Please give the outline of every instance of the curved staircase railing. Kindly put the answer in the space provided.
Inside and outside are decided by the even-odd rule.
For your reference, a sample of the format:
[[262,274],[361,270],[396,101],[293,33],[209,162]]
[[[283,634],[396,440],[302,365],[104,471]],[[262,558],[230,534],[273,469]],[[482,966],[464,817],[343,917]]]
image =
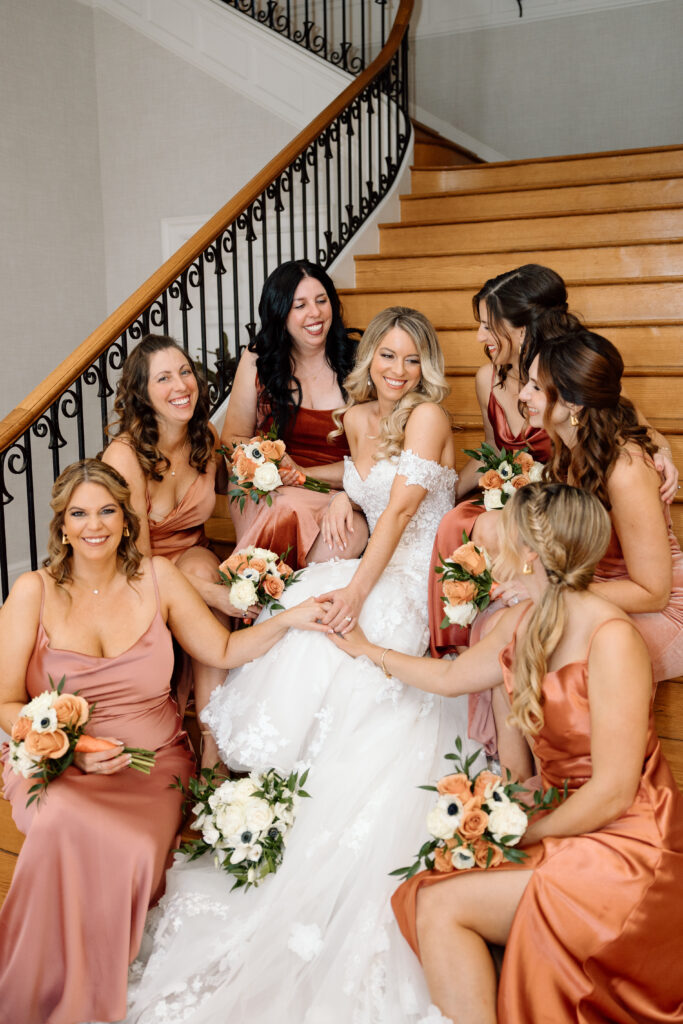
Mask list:
[[390,34],[380,53],[318,117],[272,160],[36,388],[0,425],[0,586],[4,601],[14,574],[39,565],[39,537],[44,537],[50,488],[54,479],[69,462],[97,453],[105,445],[105,429],[118,374],[130,348],[148,331],[173,334],[203,367],[209,379],[212,406],[215,410],[228,395],[238,355],[255,329],[258,298],[265,277],[283,260],[305,257],[328,267],[388,192],[397,175],[409,143],[407,31],[414,0],[401,0]]

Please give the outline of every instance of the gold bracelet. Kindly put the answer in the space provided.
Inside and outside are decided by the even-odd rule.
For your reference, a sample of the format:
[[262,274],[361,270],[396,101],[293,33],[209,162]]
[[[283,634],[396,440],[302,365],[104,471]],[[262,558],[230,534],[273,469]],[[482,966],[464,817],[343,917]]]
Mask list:
[[211,730],[209,729],[200,729],[200,735],[204,736],[207,735],[213,735]]
[[387,653],[390,653],[391,649],[384,649],[381,656],[380,661],[380,665],[382,669],[385,676],[389,679],[393,678],[392,674],[388,671],[385,665],[385,658]]

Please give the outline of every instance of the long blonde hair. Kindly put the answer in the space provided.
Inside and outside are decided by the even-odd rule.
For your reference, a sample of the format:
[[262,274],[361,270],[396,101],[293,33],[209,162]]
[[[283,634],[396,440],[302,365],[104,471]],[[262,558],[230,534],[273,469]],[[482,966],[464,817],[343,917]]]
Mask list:
[[63,543],[65,513],[75,489],[82,483],[91,483],[103,486],[122,510],[124,521],[124,533],[118,545],[117,554],[119,565],[130,582],[140,576],[139,567],[143,557],[135,543],[139,535],[139,520],[131,505],[129,488],[124,478],[112,467],[96,459],[84,459],[67,467],[54,482],[50,504],[53,511],[53,517],[48,527],[47,557],[42,564],[59,586],[73,579],[73,552],[70,543]]
[[344,388],[348,396],[347,404],[334,412],[333,419],[337,428],[328,435],[329,440],[343,433],[341,421],[344,414],[355,405],[375,400],[376,393],[370,377],[370,367],[376,351],[389,331],[397,327],[406,332],[415,343],[421,366],[421,378],[417,386],[398,400],[389,415],[380,421],[379,443],[375,453],[375,459],[387,458],[402,452],[406,421],[415,407],[426,402],[440,404],[450,392],[444,373],[444,359],[435,330],[429,320],[420,312],[409,307],[394,306],[386,309],[375,316],[366,329],[358,346],[354,368],[344,381]]
[[567,616],[565,595],[567,590],[584,591],[592,581],[594,572],[609,543],[611,528],[609,515],[597,497],[589,492],[560,483],[543,484],[534,483],[517,490],[505,507],[502,519],[501,552],[496,561],[494,570],[500,578],[512,575],[520,569],[519,547],[523,544],[537,553],[549,581],[530,616],[524,633],[516,643],[513,671],[514,687],[511,719],[528,735],[535,735],[544,723],[542,685],[548,663],[564,632]]

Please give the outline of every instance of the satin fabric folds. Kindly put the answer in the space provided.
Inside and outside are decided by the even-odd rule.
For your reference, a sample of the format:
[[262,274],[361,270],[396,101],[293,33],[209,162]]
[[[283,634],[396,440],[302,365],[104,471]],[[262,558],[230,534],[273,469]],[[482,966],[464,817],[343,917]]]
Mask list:
[[[331,495],[307,490],[298,486],[282,486],[273,493],[270,507],[263,500],[257,504],[248,500],[241,512],[237,502],[231,503],[230,509],[236,533],[236,548],[242,548],[252,545],[272,550],[281,555],[289,549],[287,561],[294,568],[303,568],[307,563],[307,555],[320,531],[320,521]],[[345,436],[341,435],[328,442],[327,435],[336,428],[331,411],[302,408],[298,410],[292,429],[283,437],[288,453],[296,463],[304,468],[316,465],[326,465],[341,461],[349,452]],[[266,432],[273,423],[269,419],[263,428]]]
[[[521,869],[534,869],[515,916],[504,957],[498,996],[499,1024],[645,1024],[683,1022],[683,985],[680,968],[683,930],[683,802],[664,757],[650,716],[646,754],[638,790],[630,808],[616,820],[596,832],[572,837],[548,838],[531,847]],[[587,662],[573,662],[545,676],[543,684],[545,723],[535,742],[535,756],[540,763],[543,789],[568,781],[571,793],[591,777]],[[393,896],[393,907],[404,936],[417,953],[415,911],[418,888],[454,877],[425,871],[402,885]],[[512,643],[500,654],[507,684],[511,688]],[[493,871],[516,870],[516,866],[505,862]],[[457,898],[457,881],[451,882],[449,898]]]
[[26,836],[0,917],[0,1021],[4,1024],[75,1024],[88,1021],[117,1022],[125,1016],[128,966],[138,952],[148,906],[162,894],[169,852],[181,822],[182,793],[168,787],[177,775],[187,784],[194,762],[168,687],[173,663],[171,637],[157,609],[153,622],[135,644],[117,658],[100,658],[52,648],[41,622],[27,672],[27,691],[31,699],[65,675],[65,692],[78,692],[96,706],[87,728],[90,734],[121,739],[127,745],[155,749],[157,762],[149,777],[130,768],[110,776],[84,774],[73,766],[51,784],[41,802],[26,809],[27,791],[32,782],[16,775],[5,764],[4,785],[16,824]]

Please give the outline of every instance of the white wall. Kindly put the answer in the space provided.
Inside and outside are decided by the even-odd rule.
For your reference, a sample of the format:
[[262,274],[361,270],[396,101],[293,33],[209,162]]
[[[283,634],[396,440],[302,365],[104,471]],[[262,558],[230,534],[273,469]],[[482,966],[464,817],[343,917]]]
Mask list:
[[[444,0],[423,0],[413,47],[416,113],[448,135],[448,127],[465,134],[509,159],[683,143],[681,100],[683,93],[683,63],[679,54],[683,34],[683,2],[679,0],[646,3],[542,20],[515,19],[505,26],[422,37],[419,31],[429,31],[431,6]],[[554,12],[573,6],[564,1]],[[544,3],[546,16],[553,5]],[[516,8],[511,0],[506,0],[507,7]]]
[[92,12],[73,0],[0,0],[0,232],[0,333],[3,371],[0,389],[0,418],[4,416],[96,327],[105,315],[104,256]]

